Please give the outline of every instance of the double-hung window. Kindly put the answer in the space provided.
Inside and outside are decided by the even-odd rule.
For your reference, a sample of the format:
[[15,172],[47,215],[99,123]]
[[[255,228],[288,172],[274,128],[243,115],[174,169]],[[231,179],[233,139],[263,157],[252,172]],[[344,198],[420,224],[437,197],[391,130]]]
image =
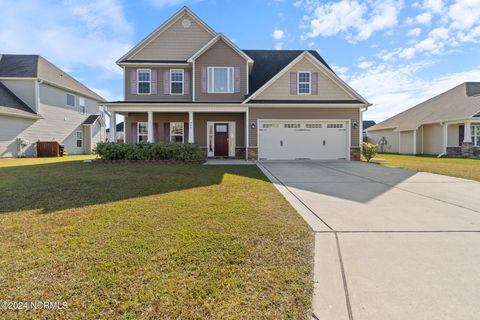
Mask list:
[[184,93],[184,70],[182,69],[170,69],[170,94],[175,95],[183,95]]
[[148,127],[147,122],[138,122],[137,129],[137,139],[138,143],[147,142],[148,140]]
[[208,93],[234,93],[234,67],[208,67]]
[[472,142],[474,146],[480,146],[480,125],[473,125],[471,126],[472,136]]
[[83,132],[81,131],[76,131],[76,146],[78,147],[82,147],[83,145]]
[[85,114],[86,113],[86,109],[85,98],[81,97],[79,97],[79,112],[83,114]]
[[138,94],[147,94],[147,95],[151,93],[151,70],[149,69],[138,69],[137,72],[137,88]]
[[184,143],[184,123],[182,122],[171,122],[170,125],[170,141],[173,143]]
[[75,107],[75,96],[71,94],[68,94],[67,92],[66,97],[67,101],[66,102],[67,106],[74,107]]
[[299,72],[298,73],[298,77],[297,81],[298,85],[298,93],[301,94],[307,95],[311,94],[311,72],[305,71],[301,71]]

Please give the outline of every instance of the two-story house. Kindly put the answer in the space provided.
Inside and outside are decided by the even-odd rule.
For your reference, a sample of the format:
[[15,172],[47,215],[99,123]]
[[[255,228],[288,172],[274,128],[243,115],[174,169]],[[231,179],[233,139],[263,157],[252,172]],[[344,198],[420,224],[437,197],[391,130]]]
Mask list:
[[[329,66],[316,51],[288,50],[242,50],[222,34],[216,32],[188,9],[184,7],[118,60],[117,64],[124,69],[124,100],[106,103],[109,111],[125,116],[125,143],[158,142],[196,143],[203,149],[206,157],[231,157],[257,159],[358,159],[361,145],[362,113],[370,104],[337,76]],[[112,123],[110,134],[115,137],[115,127]]]
[[98,105],[106,100],[39,55],[21,55],[5,54],[0,56],[0,157],[36,156],[36,141],[55,141],[65,146],[65,151],[71,154],[91,153],[97,142],[106,139],[105,127],[103,113]]

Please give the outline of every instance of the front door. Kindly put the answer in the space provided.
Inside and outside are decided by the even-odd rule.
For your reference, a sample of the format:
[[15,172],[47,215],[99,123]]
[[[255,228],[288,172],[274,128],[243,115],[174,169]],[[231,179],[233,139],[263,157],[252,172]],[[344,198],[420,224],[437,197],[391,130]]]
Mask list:
[[219,124],[221,123],[213,125],[215,126],[214,135],[214,155],[217,156],[228,156],[228,124],[226,123]]

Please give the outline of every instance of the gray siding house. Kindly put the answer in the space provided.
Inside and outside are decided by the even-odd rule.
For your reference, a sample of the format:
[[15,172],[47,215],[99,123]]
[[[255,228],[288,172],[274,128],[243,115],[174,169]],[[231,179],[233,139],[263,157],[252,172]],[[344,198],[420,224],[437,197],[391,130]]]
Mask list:
[[56,141],[65,146],[65,151],[70,154],[80,154],[91,153],[97,142],[105,140],[106,136],[105,130],[104,115],[99,105],[106,100],[39,55],[9,55],[0,55],[0,157],[31,157],[36,156],[36,141]]

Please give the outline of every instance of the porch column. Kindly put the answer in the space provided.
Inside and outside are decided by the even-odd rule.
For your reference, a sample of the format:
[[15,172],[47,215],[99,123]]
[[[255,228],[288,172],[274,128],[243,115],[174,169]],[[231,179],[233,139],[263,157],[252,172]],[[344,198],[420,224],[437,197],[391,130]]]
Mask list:
[[464,138],[463,142],[466,143],[472,143],[471,123],[469,122],[465,122],[464,127]]
[[188,143],[194,143],[194,124],[193,115],[193,111],[189,111],[189,122],[188,127],[189,125],[188,138]]
[[154,130],[153,117],[153,113],[154,112],[150,111],[148,113],[148,122],[147,126],[148,130],[147,137],[147,142],[152,143],[154,142]]
[[111,114],[110,121],[109,140],[109,142],[116,142],[116,113],[112,111],[109,113]]
[[445,155],[447,154],[448,138],[448,123],[443,123],[443,154]]

